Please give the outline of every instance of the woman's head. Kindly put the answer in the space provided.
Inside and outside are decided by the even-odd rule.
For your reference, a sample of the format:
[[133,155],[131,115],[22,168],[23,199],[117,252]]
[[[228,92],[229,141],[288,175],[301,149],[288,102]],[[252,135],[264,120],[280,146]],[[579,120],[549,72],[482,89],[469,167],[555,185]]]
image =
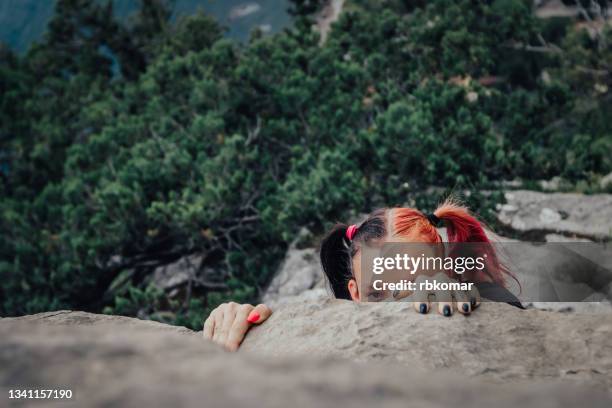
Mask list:
[[[364,245],[378,245],[391,242],[441,243],[442,239],[436,227],[441,226],[446,227],[447,241],[451,243],[473,242],[488,243],[489,241],[482,225],[466,208],[448,199],[431,214],[427,215],[413,208],[394,208],[380,209],[373,212],[360,224],[353,226],[342,224],[336,224],[322,242],[320,253],[322,266],[329,283],[336,298],[359,301],[362,296],[359,292],[361,271],[359,254]],[[493,250],[488,248],[487,268],[479,274],[472,276],[472,280],[493,282],[505,286],[504,275],[510,272],[499,262]]]

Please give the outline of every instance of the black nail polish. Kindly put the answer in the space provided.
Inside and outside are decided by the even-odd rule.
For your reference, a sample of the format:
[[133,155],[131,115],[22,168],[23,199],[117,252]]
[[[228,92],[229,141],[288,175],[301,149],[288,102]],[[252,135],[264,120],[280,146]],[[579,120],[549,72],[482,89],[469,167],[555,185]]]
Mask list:
[[470,301],[472,307],[473,309],[476,305],[476,298],[474,297],[472,297]]
[[443,315],[447,317],[451,316],[451,309],[449,305],[445,305],[443,308]]
[[469,313],[470,311],[470,307],[468,303],[463,303],[462,308],[465,313]]
[[425,303],[421,303],[419,307],[419,312],[422,314],[426,314],[427,312],[427,305]]

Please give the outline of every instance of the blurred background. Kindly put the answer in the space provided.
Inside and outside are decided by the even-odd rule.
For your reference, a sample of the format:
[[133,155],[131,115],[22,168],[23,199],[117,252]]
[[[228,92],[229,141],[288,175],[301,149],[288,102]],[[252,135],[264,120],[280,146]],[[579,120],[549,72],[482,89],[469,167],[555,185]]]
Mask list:
[[73,309],[137,316],[200,329],[203,317],[222,301],[258,302],[285,258],[314,247],[331,223],[353,219],[380,206],[409,205],[427,211],[451,193],[460,197],[492,227],[510,237],[535,240],[564,239],[610,240],[612,225],[607,217],[612,189],[612,92],[612,32],[607,1],[459,0],[234,1],[208,0],[0,0],[0,316],[11,316],[58,309]]

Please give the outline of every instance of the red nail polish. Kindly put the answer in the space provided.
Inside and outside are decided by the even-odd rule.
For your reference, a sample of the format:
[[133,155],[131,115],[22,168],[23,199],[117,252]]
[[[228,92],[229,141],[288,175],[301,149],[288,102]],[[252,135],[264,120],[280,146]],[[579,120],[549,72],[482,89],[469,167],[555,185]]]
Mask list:
[[260,314],[257,312],[253,312],[248,316],[247,321],[251,323],[254,323],[258,321],[260,317]]

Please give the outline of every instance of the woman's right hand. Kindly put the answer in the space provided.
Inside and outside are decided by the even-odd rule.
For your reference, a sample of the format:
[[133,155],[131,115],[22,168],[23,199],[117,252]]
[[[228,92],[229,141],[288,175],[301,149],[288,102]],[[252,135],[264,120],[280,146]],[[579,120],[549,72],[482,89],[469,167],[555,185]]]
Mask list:
[[204,338],[212,341],[222,346],[229,351],[233,351],[237,350],[244,338],[247,332],[253,324],[259,324],[266,320],[272,313],[269,307],[261,303],[255,307],[249,304],[240,304],[233,302],[223,303],[213,310],[204,323],[203,334]]
[[[438,313],[449,318],[456,311],[464,315],[469,315],[481,304],[481,298],[478,289],[473,284],[469,291],[456,290],[418,291],[412,294],[411,298],[416,311],[422,314],[426,314],[433,308],[437,309]],[[439,273],[432,277],[434,281],[451,283],[457,281],[449,277],[443,273]],[[416,280],[417,285],[431,278],[421,274]],[[432,297],[435,301],[431,301]]]

